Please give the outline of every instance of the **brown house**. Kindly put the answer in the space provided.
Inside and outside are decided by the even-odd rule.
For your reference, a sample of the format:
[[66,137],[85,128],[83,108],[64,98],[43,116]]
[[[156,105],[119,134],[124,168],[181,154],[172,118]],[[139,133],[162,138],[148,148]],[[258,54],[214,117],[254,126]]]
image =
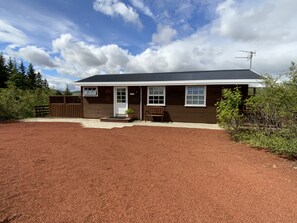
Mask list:
[[77,81],[75,85],[81,86],[81,90],[83,101],[83,116],[86,118],[99,118],[121,116],[125,116],[125,112],[129,107],[135,111],[134,116],[143,121],[145,112],[149,108],[155,106],[164,108],[167,121],[188,122],[216,123],[216,112],[215,103],[222,97],[222,88],[233,88],[237,86],[241,89],[243,96],[247,96],[249,87],[259,87],[262,77],[253,71],[246,69],[244,70],[225,70],[203,71],[179,72],[157,73],[121,74],[101,75],[97,75]]

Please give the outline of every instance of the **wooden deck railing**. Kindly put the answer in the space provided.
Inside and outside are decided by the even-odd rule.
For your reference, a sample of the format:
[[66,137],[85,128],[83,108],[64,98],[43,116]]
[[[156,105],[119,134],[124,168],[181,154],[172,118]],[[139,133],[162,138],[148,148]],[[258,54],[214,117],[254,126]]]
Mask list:
[[61,117],[78,118],[83,117],[83,115],[82,100],[80,96],[50,96],[49,99],[50,116],[53,117]]

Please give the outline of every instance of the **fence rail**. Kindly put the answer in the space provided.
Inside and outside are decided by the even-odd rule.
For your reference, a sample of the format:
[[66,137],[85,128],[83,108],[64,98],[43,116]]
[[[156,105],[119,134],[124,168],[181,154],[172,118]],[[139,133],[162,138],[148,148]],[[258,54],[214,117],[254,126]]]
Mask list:
[[80,96],[50,96],[49,99],[49,115],[52,117],[64,117],[75,118],[79,118],[83,117],[83,114],[82,101]]
[[42,106],[35,106],[35,117],[44,117],[49,115],[49,107],[48,105],[44,105]]

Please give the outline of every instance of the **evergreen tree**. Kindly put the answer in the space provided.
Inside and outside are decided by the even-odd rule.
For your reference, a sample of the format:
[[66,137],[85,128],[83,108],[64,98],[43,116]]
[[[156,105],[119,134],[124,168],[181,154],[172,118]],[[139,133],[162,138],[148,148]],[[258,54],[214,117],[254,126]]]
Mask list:
[[14,62],[10,56],[7,64],[8,75],[9,77],[14,73],[17,71],[17,67],[15,59]]
[[49,87],[47,79],[44,79],[42,82],[42,87],[45,89],[49,89]]
[[15,82],[15,86],[21,89],[28,89],[28,79],[26,75],[26,69],[24,65],[23,61],[21,61],[18,67],[18,74]]
[[[29,89],[33,89],[41,87],[42,86],[38,86],[37,79],[37,74],[36,74],[32,64],[30,63],[28,68],[27,71],[27,81],[28,87]],[[41,81],[41,76],[39,72],[40,78]]]
[[66,88],[64,92],[64,95],[72,95],[72,94],[69,88],[68,84],[67,83]]
[[63,93],[59,90],[55,90],[54,96],[55,95],[63,95]]
[[15,83],[17,83],[19,79],[19,75],[17,67],[18,66],[16,60],[14,59],[13,61],[10,57],[7,65],[8,73],[8,80],[7,83],[6,81],[7,87],[16,86],[18,85]]
[[36,85],[35,83],[36,88],[43,88],[44,86],[44,81],[42,80],[42,76],[40,72],[37,72],[36,75],[35,81]]
[[5,59],[2,53],[0,53],[0,88],[6,88],[6,83],[8,79],[8,72],[6,64]]

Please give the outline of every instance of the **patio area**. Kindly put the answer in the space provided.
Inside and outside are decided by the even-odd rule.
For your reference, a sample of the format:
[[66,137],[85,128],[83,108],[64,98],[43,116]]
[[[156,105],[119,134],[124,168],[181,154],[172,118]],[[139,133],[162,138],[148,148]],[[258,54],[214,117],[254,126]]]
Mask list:
[[31,118],[27,119],[21,120],[21,122],[52,122],[73,123],[79,123],[85,128],[93,128],[108,129],[119,128],[137,126],[146,126],[167,127],[188,128],[201,129],[222,130],[217,124],[196,123],[174,122],[164,122],[136,121],[128,123],[112,122],[102,122],[98,119],[73,118]]

